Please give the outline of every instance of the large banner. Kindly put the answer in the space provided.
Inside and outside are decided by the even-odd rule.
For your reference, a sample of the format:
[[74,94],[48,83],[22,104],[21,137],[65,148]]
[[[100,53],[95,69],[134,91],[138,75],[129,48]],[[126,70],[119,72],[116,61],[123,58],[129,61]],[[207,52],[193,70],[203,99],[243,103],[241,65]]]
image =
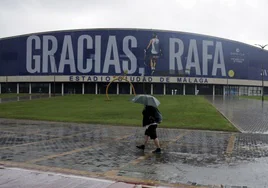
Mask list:
[[127,74],[127,76],[158,76],[214,78],[228,78],[256,80],[261,79],[262,69],[264,73],[264,79],[267,80],[268,60],[268,54],[265,50],[238,42],[209,36],[178,32],[152,30],[126,29],[101,29],[97,30],[86,30],[64,31],[41,33],[27,35],[9,38],[0,39],[0,76],[31,75],[66,75],[85,76],[98,75],[106,76]]

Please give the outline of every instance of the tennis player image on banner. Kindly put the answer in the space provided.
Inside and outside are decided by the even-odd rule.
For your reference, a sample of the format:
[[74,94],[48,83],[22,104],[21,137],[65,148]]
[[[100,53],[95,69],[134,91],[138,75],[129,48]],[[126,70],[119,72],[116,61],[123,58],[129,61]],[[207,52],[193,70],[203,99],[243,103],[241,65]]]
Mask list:
[[162,50],[161,48],[160,41],[156,33],[153,33],[152,36],[151,40],[150,40],[148,45],[146,49],[144,50],[145,54],[144,59],[145,57],[145,65],[149,65],[151,72],[151,76],[155,72],[158,59],[159,59],[162,54]]

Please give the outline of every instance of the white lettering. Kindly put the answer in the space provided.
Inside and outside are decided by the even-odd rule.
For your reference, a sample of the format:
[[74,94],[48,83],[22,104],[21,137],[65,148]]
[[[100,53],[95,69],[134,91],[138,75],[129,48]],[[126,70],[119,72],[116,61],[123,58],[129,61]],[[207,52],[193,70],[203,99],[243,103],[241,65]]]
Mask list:
[[[263,75],[266,76],[268,75],[267,72],[267,70],[265,68],[263,71]],[[262,76],[262,73],[261,74]]]
[[[130,47],[135,47],[136,49],[137,45],[137,41],[135,37],[131,36],[128,36],[123,39],[123,50],[124,52],[130,60],[130,62],[125,60],[123,60],[122,64],[124,72],[126,69],[128,72],[128,74],[132,74],[135,73],[135,72],[137,68],[137,58],[135,56],[128,47],[129,46],[128,44],[130,40]],[[129,70],[129,63],[131,68]]]
[[93,64],[92,59],[87,58],[86,61],[86,65],[84,69],[84,61],[83,63],[84,57],[84,40],[86,40],[86,49],[92,49],[93,47],[93,41],[91,37],[92,36],[86,35],[81,35],[78,39],[77,56],[77,68],[79,72],[84,73],[88,73],[92,70],[92,66]]
[[[199,60],[198,56],[197,45],[196,40],[192,39],[190,41],[188,53],[186,66],[186,70],[190,70],[188,71],[191,72],[191,68],[195,68],[196,75],[201,75]],[[193,62],[192,60],[193,58]]]
[[[64,71],[65,66],[68,65],[70,66],[70,71],[71,73],[75,73],[76,72],[74,58],[73,48],[72,44],[72,40],[70,35],[65,35],[64,38],[62,50],[61,55],[59,69],[59,73],[63,73]],[[68,54],[68,58],[67,56]]]
[[[182,62],[181,57],[183,53],[184,49],[184,46],[182,40],[175,38],[170,38],[169,41],[169,70],[175,70],[175,64],[177,64],[178,68],[179,71],[183,70]],[[178,44],[178,49],[176,52],[176,44]]]
[[[43,55],[42,68],[42,72],[44,73],[48,73],[48,58],[49,58],[51,70],[51,73],[57,73],[56,63],[55,62],[55,58],[54,56],[57,50],[58,46],[56,37],[50,35],[47,35],[43,36],[43,50],[42,57]],[[52,46],[50,50],[49,49],[49,42],[51,42],[51,46]]]
[[[33,40],[35,43],[35,49],[41,49],[41,42],[39,37],[34,35],[27,38],[27,51],[26,64],[26,68],[29,73],[40,73],[41,69],[40,71],[41,65],[40,67],[41,62],[41,58],[40,55],[32,55],[33,48],[32,50]],[[33,57],[34,61],[33,63],[32,59]]]
[[101,71],[101,36],[95,36],[95,65],[94,63],[95,69],[94,67],[95,73],[100,73]]
[[202,75],[208,75],[208,61],[211,60],[212,60],[212,55],[210,54],[208,54],[208,46],[213,46],[213,41],[209,41],[205,40],[203,42],[203,63],[202,61],[203,66]]
[[226,72],[224,59],[223,54],[222,43],[220,42],[216,42],[216,45],[215,50],[213,63],[212,76],[216,76],[217,74],[217,69],[220,69],[221,70],[221,74],[222,76],[226,76]]
[[[119,59],[117,45],[116,41],[116,37],[114,36],[109,36],[107,47],[107,49],[104,64],[103,73],[108,73],[111,65],[113,65],[115,69],[115,73],[121,73]],[[111,56],[113,55],[113,59],[110,58],[112,58]]]

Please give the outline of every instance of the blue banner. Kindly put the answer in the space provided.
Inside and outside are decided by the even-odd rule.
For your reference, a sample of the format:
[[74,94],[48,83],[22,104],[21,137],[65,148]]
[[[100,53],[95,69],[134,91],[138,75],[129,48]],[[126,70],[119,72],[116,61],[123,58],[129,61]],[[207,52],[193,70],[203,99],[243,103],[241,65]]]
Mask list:
[[153,30],[125,29],[100,29],[96,30],[81,30],[40,33],[0,39],[0,76],[33,75],[75,75],[80,76],[101,75],[105,76],[126,74],[128,76],[153,76],[188,77],[213,78],[221,78],[259,80],[263,69],[265,81],[267,80],[268,60],[268,54],[265,50],[239,42],[209,36],[179,32]]

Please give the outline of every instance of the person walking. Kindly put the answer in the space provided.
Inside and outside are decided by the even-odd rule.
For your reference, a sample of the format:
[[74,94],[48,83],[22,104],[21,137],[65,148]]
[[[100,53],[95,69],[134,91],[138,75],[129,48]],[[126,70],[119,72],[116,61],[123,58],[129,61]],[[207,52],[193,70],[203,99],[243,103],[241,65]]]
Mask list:
[[150,137],[153,140],[156,147],[156,149],[152,152],[155,153],[161,153],[161,150],[159,140],[157,136],[156,130],[159,123],[161,123],[162,119],[162,116],[160,112],[156,107],[145,105],[145,106],[142,112],[143,116],[143,127],[145,127],[145,137],[144,144],[136,146],[139,149],[144,150],[147,143]]

